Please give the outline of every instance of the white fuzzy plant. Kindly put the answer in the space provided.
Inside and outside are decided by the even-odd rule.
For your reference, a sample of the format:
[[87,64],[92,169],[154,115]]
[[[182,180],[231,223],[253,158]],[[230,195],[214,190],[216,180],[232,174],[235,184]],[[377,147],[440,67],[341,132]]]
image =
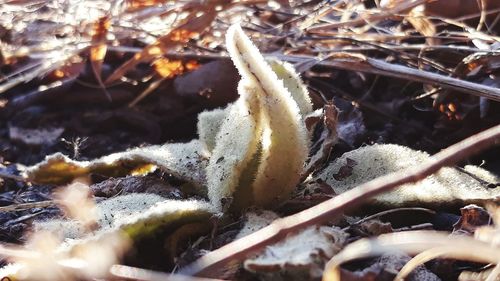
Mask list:
[[227,31],[226,43],[229,54],[242,78],[238,87],[239,99],[230,108],[216,136],[215,143],[207,169],[208,195],[212,203],[220,208],[225,198],[233,198],[233,204],[239,208],[245,207],[251,204],[266,207],[270,207],[286,199],[298,183],[308,152],[308,136],[301,113],[309,113],[312,108],[307,92],[292,68],[279,62],[273,62],[274,69],[280,72],[280,78],[237,24]]
[[136,171],[147,172],[151,170],[147,164],[152,164],[171,174],[194,184],[200,191],[206,188],[211,203],[222,211],[223,202],[232,202],[231,207],[235,210],[240,210],[251,205],[270,207],[287,199],[299,182],[301,173],[308,154],[308,135],[303,118],[312,111],[312,105],[307,89],[294,69],[292,65],[276,60],[266,60],[237,24],[228,29],[226,37],[229,54],[242,78],[238,86],[239,100],[225,108],[201,113],[198,119],[198,130],[200,139],[186,144],[180,143],[167,144],[133,149],[127,152],[117,153],[91,161],[74,161],[61,154],[56,154],[47,157],[45,161],[27,169],[25,175],[27,179],[34,182],[60,184],[91,173],[98,173],[116,176]]

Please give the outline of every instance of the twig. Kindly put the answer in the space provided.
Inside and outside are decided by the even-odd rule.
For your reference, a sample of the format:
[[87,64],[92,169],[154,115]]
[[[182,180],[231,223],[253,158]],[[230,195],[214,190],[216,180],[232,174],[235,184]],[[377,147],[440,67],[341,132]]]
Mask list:
[[[436,212],[430,209],[417,207],[400,207],[402,208],[398,208],[387,210],[371,215],[359,220],[351,225],[351,226],[356,225],[358,225],[370,220],[378,218],[385,215],[390,214],[397,212],[408,211],[417,211],[426,212],[430,214],[436,214]],[[346,229],[350,227],[347,227],[343,229]]]
[[364,16],[360,16],[355,19],[341,22],[337,22],[322,24],[318,24],[308,28],[304,31],[314,31],[319,30],[336,28],[345,27],[354,27],[358,26],[363,25],[368,22],[374,22],[389,18],[403,11],[408,10],[412,8],[427,2],[431,2],[428,0],[416,0],[410,1],[402,2],[398,5],[392,9],[382,10],[377,13],[371,14]]
[[[397,78],[411,81],[440,86],[444,88],[452,89],[460,92],[490,99],[496,101],[500,101],[500,89],[480,84],[459,79],[401,65],[393,64],[377,59],[369,58],[359,54],[340,53],[331,60],[322,60],[312,56],[300,55],[293,55],[271,54],[265,55],[265,57],[272,57],[292,63],[303,63],[307,61],[316,60],[318,66],[345,70],[356,71]],[[204,60],[225,59],[230,59],[226,56],[220,55],[208,55],[189,53],[167,53],[166,56],[170,58],[178,58]],[[130,47],[128,51],[133,51]]]
[[35,208],[45,208],[56,204],[57,203],[51,200],[47,200],[47,201],[34,202],[26,203],[14,204],[6,206],[0,207],[0,212],[18,211],[30,209]]
[[161,272],[155,271],[139,268],[122,265],[113,265],[110,270],[111,276],[120,280],[129,280],[152,281],[217,281],[222,279],[214,279],[195,277],[188,277],[180,275],[174,274],[169,274]]
[[10,179],[21,182],[26,182],[26,179],[21,176],[17,175],[15,175],[2,171],[0,171],[0,178],[5,178]]
[[450,166],[479,152],[500,143],[500,124],[494,127],[470,137],[430,157],[429,161],[417,168],[413,168],[389,174],[368,182],[317,205],[294,215],[277,220],[270,225],[241,239],[239,239],[205,255],[181,271],[181,274],[211,277],[218,276],[228,263],[242,262],[249,254],[259,251],[266,246],[284,239],[288,235],[309,226],[323,223],[339,217],[346,211],[365,203],[369,198],[408,183],[417,182],[438,171],[445,166]]
[[[339,53],[335,55],[334,60],[324,60],[318,63],[318,65],[331,67],[346,70],[363,72],[386,76],[428,84],[442,86],[440,87],[451,89],[481,97],[485,97],[495,101],[500,101],[500,89],[476,83],[421,70],[415,69],[400,65],[388,63],[384,61],[367,57],[362,55],[356,54]],[[296,63],[303,62],[314,58],[306,56],[298,56],[276,55],[277,58],[286,61]]]

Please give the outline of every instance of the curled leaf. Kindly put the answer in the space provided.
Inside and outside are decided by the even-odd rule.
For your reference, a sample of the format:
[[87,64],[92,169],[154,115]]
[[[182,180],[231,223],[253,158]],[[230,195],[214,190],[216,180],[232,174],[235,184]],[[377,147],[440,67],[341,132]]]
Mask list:
[[[312,105],[307,88],[303,83],[291,64],[274,59],[268,59],[267,62],[268,62],[279,79],[283,80],[285,88],[288,90],[299,107],[301,116],[303,117],[312,113]],[[198,132],[205,154],[209,155],[215,146],[215,138],[232,104],[223,109],[216,109],[202,112],[198,116]]]
[[284,86],[289,92],[299,108],[301,116],[305,116],[313,111],[311,99],[308,91],[306,86],[302,81],[299,75],[295,70],[293,66],[289,63],[285,62],[275,59],[269,59],[267,61],[278,78],[282,80]]
[[[225,120],[217,136],[216,143],[207,171],[209,196],[213,204],[221,207],[221,201],[233,197],[235,209],[242,209],[251,204],[266,207],[270,207],[286,199],[298,183],[308,151],[308,142],[307,133],[298,103],[294,98],[301,101],[304,113],[311,110],[307,94],[301,82],[294,81],[298,77],[285,65],[276,62],[275,67],[282,73],[286,73],[288,81],[287,85],[280,79],[239,26],[235,25],[229,29],[226,38],[226,44],[230,55],[242,78],[242,84],[239,88],[240,98],[232,108],[229,115]],[[286,87],[296,88],[294,97]]]
[[222,199],[231,197],[237,187],[240,187],[240,180],[244,177],[243,173],[250,164],[254,155],[257,151],[259,142],[258,136],[259,132],[260,111],[257,90],[242,83],[238,86],[240,97],[233,106],[231,106],[229,112],[221,126],[216,138],[216,143],[207,168],[208,195],[212,203],[220,208],[222,205]]

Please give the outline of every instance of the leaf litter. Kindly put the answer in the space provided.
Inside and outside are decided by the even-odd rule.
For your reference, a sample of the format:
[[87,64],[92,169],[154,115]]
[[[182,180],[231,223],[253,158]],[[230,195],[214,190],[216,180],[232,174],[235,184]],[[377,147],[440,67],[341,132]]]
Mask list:
[[[138,30],[125,32],[125,28],[115,21],[115,14],[111,18],[111,26],[105,39],[88,38],[96,45],[90,48],[90,53],[100,51],[99,55],[89,59],[94,78],[88,78],[99,88],[104,96],[107,92],[112,98],[109,104],[97,104],[92,106],[106,107],[119,105],[113,100],[114,95],[113,88],[108,88],[101,76],[109,83],[120,81],[125,85],[116,85],[135,93],[125,98],[127,104],[140,110],[158,110],[166,105],[157,102],[159,90],[173,91],[180,95],[176,97],[160,97],[168,103],[181,104],[174,112],[169,112],[165,120],[175,125],[175,116],[185,116],[184,110],[191,115],[191,128],[195,128],[197,114],[203,110],[208,110],[198,117],[199,140],[193,140],[195,130],[184,134],[183,141],[193,141],[181,143],[168,143],[161,145],[133,148],[125,152],[119,152],[90,161],[73,160],[62,154],[54,154],[38,164],[25,169],[21,167],[14,169],[14,174],[0,184],[5,189],[19,189],[15,185],[16,173],[24,172],[25,181],[30,181],[37,185],[42,183],[59,184],[68,183],[84,177],[97,185],[99,181],[133,175],[135,177],[152,172],[149,176],[159,176],[173,185],[195,186],[196,196],[203,198],[210,189],[219,189],[218,184],[210,184],[210,178],[215,179],[214,175],[220,175],[219,180],[228,176],[224,171],[221,175],[217,165],[229,160],[229,156],[238,155],[223,149],[231,145],[232,138],[243,137],[237,134],[242,132],[231,128],[232,124],[241,120],[243,125],[249,129],[250,153],[245,153],[228,162],[230,167],[236,163],[242,163],[245,168],[233,170],[228,168],[229,174],[234,173],[235,180],[229,182],[226,190],[216,196],[208,192],[211,203],[202,203],[211,210],[203,213],[200,223],[189,223],[185,226],[177,226],[169,230],[168,213],[157,212],[158,220],[154,220],[153,229],[159,226],[165,230],[161,235],[166,238],[166,245],[170,245],[166,255],[175,265],[175,258],[180,254],[176,241],[185,236],[194,237],[209,233],[211,225],[207,224],[209,218],[216,214],[218,224],[227,225],[228,213],[222,216],[213,209],[226,211],[228,206],[234,219],[234,215],[245,214],[247,206],[256,205],[276,209],[279,203],[286,203],[288,198],[297,196],[295,188],[302,181],[321,180],[325,182],[323,189],[330,187],[333,191],[323,191],[329,194],[339,194],[366,181],[391,172],[411,167],[420,161],[425,162],[428,157],[425,153],[411,150],[404,145],[433,152],[455,141],[495,123],[496,117],[494,109],[498,104],[484,97],[479,98],[457,93],[453,90],[447,90],[445,84],[432,88],[429,94],[425,93],[420,96],[410,96],[429,89],[426,85],[388,80],[384,77],[374,79],[360,72],[350,73],[339,71],[335,72],[320,63],[309,65],[303,75],[310,84],[306,87],[290,65],[268,58],[264,61],[256,52],[242,60],[248,62],[247,66],[239,67],[242,77],[239,88],[239,100],[223,109],[211,112],[212,108],[219,106],[224,107],[225,103],[232,102],[236,94],[236,79],[231,80],[234,84],[232,92],[218,86],[227,82],[223,82],[204,82],[187,92],[183,88],[191,86],[188,79],[182,85],[176,81],[181,81],[183,71],[178,68],[159,68],[159,62],[173,62],[180,65],[176,57],[168,58],[169,54],[174,54],[180,50],[176,47],[190,45],[195,40],[209,44],[215,48],[223,43],[217,41],[217,30],[221,26],[213,19],[228,16],[221,12],[218,1],[205,5],[196,3],[167,6],[157,9],[156,3],[149,5],[136,5],[130,1],[130,6],[124,15],[139,19],[141,11],[144,15],[153,14],[163,14],[165,20],[171,15],[186,9],[187,17],[180,16],[177,27],[154,39]],[[267,52],[276,50],[276,43],[283,38],[288,41],[285,46],[289,53],[321,55],[337,48],[351,52],[350,48],[354,47],[354,52],[372,52],[377,55],[388,56],[389,61],[413,67],[418,65],[423,71],[435,71],[439,73],[447,73],[446,69],[433,62],[442,54],[452,54],[446,47],[448,38],[439,33],[442,23],[457,27],[455,22],[441,18],[427,18],[426,14],[412,8],[419,5],[418,1],[412,1],[406,6],[392,0],[390,4],[383,3],[376,8],[353,2],[347,5],[341,5],[335,10],[324,4],[306,3],[298,6],[322,12],[303,17],[307,23],[307,31],[311,38],[300,39],[283,36],[283,27],[294,29],[294,24],[301,22],[300,15],[292,13],[276,13],[277,9],[257,2],[257,6],[247,7],[224,3],[228,7],[234,7],[243,11],[254,11],[265,24],[253,26],[253,33],[271,39],[262,41],[259,47]],[[445,168],[441,172],[426,179],[421,183],[402,187],[396,191],[377,197],[371,202],[366,204],[373,206],[373,202],[389,209],[399,206],[425,206],[447,212],[456,207],[462,207],[468,203],[477,203],[484,206],[485,203],[498,201],[498,176],[477,166],[469,165],[462,170],[455,168]],[[323,268],[317,259],[305,263],[292,259],[300,257],[283,250],[283,259],[268,259],[268,254],[265,250],[260,256],[247,260],[244,267],[252,272],[257,272],[258,278],[265,279],[270,277],[264,268],[275,268],[278,275],[298,265],[304,266],[311,276],[321,277]],[[43,79],[36,77],[59,66],[58,62],[64,62],[66,57],[55,58],[53,66],[43,65],[35,66],[34,75],[18,76],[14,75],[2,89],[15,89],[7,94],[6,116],[17,115],[14,107],[32,108],[40,105],[37,99],[28,100],[28,104],[11,103],[11,97],[23,98],[22,89],[18,88],[19,83],[33,79],[27,87],[43,83]],[[452,67],[462,59],[462,64],[471,70],[457,76],[483,84],[494,85],[496,66],[487,63],[493,62],[493,56],[485,55],[486,59],[466,59],[458,47],[458,60],[441,61],[445,66]],[[276,249],[270,252],[282,251],[280,246],[293,252],[293,247],[298,245],[293,239],[301,235],[319,243],[317,246],[300,248],[299,252],[309,257],[322,257],[323,263],[334,254],[328,249],[336,244],[326,241],[322,242],[324,232],[319,231],[319,236],[307,235],[313,229],[332,229],[331,225],[304,229],[301,233],[291,236],[284,243],[292,241],[290,246],[275,245]],[[412,56],[412,43],[407,46],[398,46],[404,39],[396,39],[399,31],[394,31],[394,37],[374,33],[370,31],[371,26],[385,27],[394,23],[404,30],[414,30],[404,35],[411,39],[416,32],[428,37],[421,43],[433,46],[423,52],[421,61]],[[272,81],[275,75],[284,80],[285,91],[290,94],[286,108],[299,108],[300,118],[280,116],[276,113],[284,110],[273,110],[259,92],[270,93],[282,91],[283,87],[266,81],[270,76]],[[333,103],[340,108],[339,119],[331,113],[332,107],[324,107],[324,115],[319,114],[321,126],[317,125],[311,130],[306,130],[304,120],[314,107],[322,108],[326,99],[330,100],[334,97],[348,100],[347,104],[340,102]],[[114,36],[123,40],[132,33],[139,34],[138,39],[145,48],[131,59],[127,52],[120,53],[120,47],[102,44]],[[276,151],[272,149],[272,143],[280,143],[280,136],[275,134],[282,131],[286,123],[290,121],[292,134],[306,135],[306,145],[280,145]],[[485,27],[484,23],[474,32],[469,29],[470,35],[456,32],[453,35],[482,48],[491,44],[493,36],[480,29]],[[20,42],[15,38],[2,47],[2,63],[18,67],[17,59],[34,60],[21,52],[13,53],[11,46]],[[38,147],[40,156],[24,162],[28,164],[36,163],[43,156],[51,153],[45,148],[57,146],[53,140],[45,143],[41,141],[36,143],[30,142],[24,137],[10,140],[19,142],[28,147]],[[142,202],[150,202],[148,198],[155,195],[139,194],[120,195],[122,191],[111,191],[106,197],[117,196],[97,203],[102,209],[101,213],[106,213],[104,206],[109,202],[135,196]],[[191,245],[189,251],[199,251],[195,256],[202,255],[204,249],[210,249],[212,235],[223,234],[217,227],[212,230],[212,234]],[[248,107],[248,100],[241,103],[242,97],[248,96],[249,91],[259,98],[253,102],[255,110],[251,111],[245,118],[254,118],[251,122],[243,121],[242,108]],[[194,59],[204,63],[212,57],[223,59],[220,55],[208,54],[194,55],[187,53],[182,65]],[[19,144],[0,144],[3,152],[0,156],[14,159],[19,158],[20,151],[4,150]],[[58,220],[50,219],[40,220],[46,223],[57,222],[54,230],[69,230],[71,222],[66,219]],[[63,263],[62,267],[57,266],[60,276],[86,278],[85,274],[72,272]],[[136,216],[127,210],[135,204],[133,200],[119,203],[110,213],[119,214],[120,206],[126,206],[124,216]],[[55,108],[50,104],[52,98],[39,91],[34,93],[49,102],[42,106],[42,112],[49,112]],[[301,167],[301,169],[285,168],[283,155],[299,156],[295,165],[292,161],[286,164]],[[143,209],[135,210],[138,216],[142,211],[146,217],[155,218],[154,207],[146,205]],[[367,272],[363,273],[360,278],[369,278],[370,274],[382,274],[376,262],[373,267],[367,267]],[[358,36],[358,39],[344,38],[336,43],[328,31],[339,31],[342,36]],[[382,143],[398,143],[404,146],[377,145],[373,146],[368,145],[354,151],[360,144],[373,142]],[[149,238],[135,244],[144,250],[135,256],[140,258],[151,248],[141,242],[151,241]],[[142,62],[155,62],[156,73],[145,71]],[[297,3],[282,1],[280,9],[292,11]],[[154,129],[160,140],[165,141],[164,136],[169,134],[158,126]],[[485,236],[494,237],[494,228],[485,227],[483,232]],[[375,44],[370,45],[364,42],[355,42],[369,37],[376,38]],[[115,223],[110,221],[103,224],[101,218],[101,230],[107,229],[104,224],[116,230]],[[65,131],[59,133],[66,137],[75,131],[70,126],[66,126]],[[494,157],[486,156],[487,167],[494,167]],[[432,129],[426,131],[415,125],[423,122]],[[386,21],[390,13],[404,13],[408,11],[408,15],[398,15]],[[390,227],[383,232],[366,232],[374,236],[392,231]],[[114,148],[101,150],[97,156],[109,154]],[[274,26],[274,32],[264,33],[264,26]],[[188,99],[190,103],[197,100],[207,104],[184,105]],[[470,235],[478,231],[474,228],[463,226]],[[294,271],[289,278],[298,278],[303,275]],[[341,29],[346,26],[356,29],[357,33]],[[139,233],[149,232],[148,227],[139,227]],[[150,82],[159,78],[146,77],[147,75],[158,75],[162,77],[156,82]],[[94,21],[94,29],[98,22],[107,19],[96,17]],[[222,145],[224,138],[222,132],[227,132],[227,144]],[[217,90],[212,92],[203,90],[203,85]],[[82,45],[72,50],[74,54],[79,54]],[[46,50],[30,56],[51,54]],[[386,152],[372,152],[380,147],[386,148]],[[489,223],[484,220],[480,220],[477,228]],[[491,24],[491,18],[481,16],[482,20]],[[147,78],[143,81],[134,81],[134,76]],[[136,260],[131,263],[148,267],[147,262],[142,264]],[[389,265],[402,264],[390,258]],[[398,265],[395,270],[389,270],[392,275],[402,268]],[[198,70],[194,67],[188,75],[195,75]],[[266,165],[274,161],[275,156],[278,161],[271,167]],[[232,56],[237,66],[239,61],[233,52]],[[111,64],[115,69],[114,74],[108,70]],[[197,45],[193,47],[203,50],[206,46]],[[90,145],[98,150],[104,145]],[[349,241],[336,248],[335,253],[343,247]],[[268,73],[267,64],[272,65],[272,71]],[[466,219],[467,215],[463,208],[462,219]],[[205,171],[207,165],[212,167],[209,173]],[[266,225],[278,217],[274,217],[267,220]],[[397,51],[388,52],[388,45]],[[304,164],[310,166],[300,173]],[[57,23],[49,23],[48,26],[57,27]],[[176,201],[164,201],[173,206]],[[100,274],[106,271],[107,265],[104,265]],[[203,13],[192,12],[204,8]],[[345,112],[359,112],[349,116]],[[91,273],[92,277],[101,276],[97,273]],[[370,25],[366,25],[365,19],[370,19]],[[235,144],[235,153],[241,145]],[[276,26],[276,21],[286,24]],[[477,121],[480,126],[470,126]],[[113,151],[121,151],[121,148],[115,147]],[[426,268],[419,270],[430,274]],[[404,25],[405,18],[411,25]],[[469,188],[474,188],[474,192],[467,192]],[[334,88],[324,81],[335,84]],[[476,262],[476,257],[467,257]],[[246,73],[248,65],[252,71]],[[49,56],[42,57],[49,62]],[[244,104],[238,110],[238,103]],[[210,76],[210,68],[205,72]],[[264,262],[264,266],[254,261]],[[289,182],[283,185],[278,181]],[[352,151],[340,157],[346,151]],[[223,92],[222,97],[216,92]],[[409,260],[405,257],[403,264]],[[86,233],[85,229],[77,230]],[[0,129],[0,135],[5,134]],[[401,156],[407,154],[407,159]],[[158,196],[160,202],[164,199]],[[343,268],[342,274],[347,274]],[[301,96],[307,98],[302,101]],[[68,103],[59,101],[63,105]],[[80,156],[80,152],[73,155]],[[302,179],[295,179],[296,175]],[[281,190],[275,186],[282,186]],[[145,188],[137,190],[143,192]],[[474,210],[473,206],[467,210]],[[241,270],[235,274],[242,274]],[[214,24],[208,25],[212,20]],[[59,90],[56,85],[55,92]],[[155,264],[153,260],[149,265]],[[82,236],[74,235],[73,238]],[[437,95],[431,92],[436,91]],[[336,17],[340,13],[341,17]]]

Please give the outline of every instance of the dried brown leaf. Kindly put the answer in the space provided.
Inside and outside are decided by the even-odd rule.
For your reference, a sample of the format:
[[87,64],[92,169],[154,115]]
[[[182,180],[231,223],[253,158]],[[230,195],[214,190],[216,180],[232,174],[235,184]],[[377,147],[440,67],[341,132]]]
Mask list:
[[152,44],[147,46],[139,53],[138,53],[132,58],[124,63],[119,67],[106,79],[105,84],[108,85],[119,79],[139,63],[149,61],[166,53],[170,49],[176,46],[184,44],[191,39],[196,37],[209,27],[217,14],[213,5],[209,5],[204,12],[200,15],[196,12],[192,12],[180,25],[165,35],[159,38]]
[[479,206],[475,205],[469,205],[460,209],[461,213],[461,217],[458,222],[454,226],[453,232],[457,232],[474,233],[477,228],[483,226],[488,225],[491,220],[490,216],[487,211],[483,208]]

